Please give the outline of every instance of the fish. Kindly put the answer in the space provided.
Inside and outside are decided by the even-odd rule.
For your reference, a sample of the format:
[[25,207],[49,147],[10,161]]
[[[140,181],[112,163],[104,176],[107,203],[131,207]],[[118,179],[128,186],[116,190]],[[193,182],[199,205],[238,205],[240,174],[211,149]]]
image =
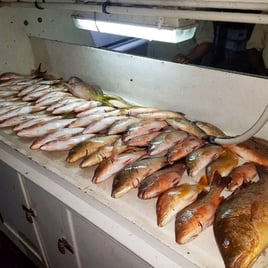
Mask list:
[[224,137],[226,136],[224,132],[220,129],[214,125],[210,123],[201,121],[195,121],[194,123],[208,135],[210,136],[219,137]]
[[128,165],[143,157],[147,154],[147,150],[131,150],[124,153],[108,158],[101,162],[97,168],[96,169],[94,175],[92,179],[92,182],[96,184],[100,183],[110,178],[111,178],[121,170],[125,168]]
[[220,176],[224,177],[228,175],[238,164],[238,159],[234,153],[227,149],[225,149],[225,151],[214,161],[207,165],[206,170],[206,175],[209,182],[209,183],[212,182],[215,172],[217,172]]
[[37,116],[33,118],[19,124],[13,127],[13,131],[17,132],[23,129],[25,129],[31,127],[35,125],[41,124],[49,121],[57,119],[61,119],[63,117],[61,116],[50,116],[46,114],[38,114]]
[[151,119],[160,120],[164,120],[170,118],[180,118],[178,119],[184,118],[183,114],[177,112],[162,110],[158,111],[154,111],[152,112],[140,113],[135,116],[137,117],[146,120]]
[[102,95],[103,97],[103,93],[100,89],[96,89],[96,88],[97,87],[91,86],[79,78],[75,77],[70,77],[67,85],[69,87],[69,91],[75,96],[82,99],[89,100],[99,100]]
[[37,99],[35,102],[36,105],[42,102],[47,100],[48,99],[53,98],[57,100],[58,102],[56,103],[59,103],[61,101],[72,98],[73,99],[74,99],[70,93],[58,91],[54,91],[56,92],[51,92]]
[[45,107],[39,107],[35,106],[25,105],[26,106],[17,107],[17,108],[5,113],[1,115],[0,116],[0,121],[3,121],[8,119],[14,116],[21,114],[35,113],[41,111],[45,109]]
[[95,113],[82,117],[77,118],[69,127],[85,127],[96,121],[98,121],[104,118],[113,116],[120,115],[120,111],[118,110],[113,110],[109,112],[97,113]]
[[0,109],[0,116],[1,116],[7,113],[20,107],[28,105],[29,104],[22,103],[24,102],[10,103],[8,101],[6,105],[2,105],[2,107]]
[[185,164],[179,162],[155,172],[151,175],[145,178],[140,184],[138,190],[138,197],[141,199],[149,199],[154,198],[158,196],[163,192],[179,184],[185,171]]
[[167,157],[169,163],[173,163],[173,162],[181,159],[185,157],[189,154],[195,150],[199,149],[201,147],[205,144],[204,140],[203,140],[191,135],[190,135],[187,137],[181,142],[180,142],[176,144],[168,150]]
[[231,180],[228,185],[227,188],[229,191],[233,191],[237,188],[241,186],[243,183],[247,183],[251,181],[257,176],[257,172],[255,164],[252,162],[247,162],[239,166],[232,170],[232,171],[229,175],[231,179]]
[[49,86],[46,88],[36,89],[32,91],[28,94],[23,97],[22,100],[25,101],[33,101],[44,96],[47,96],[48,93],[55,92],[66,92],[67,90],[66,88],[62,87],[53,87]]
[[39,64],[38,68],[35,70],[30,73],[32,74],[24,74],[12,72],[6,72],[1,74],[0,77],[0,81],[15,80],[17,79],[20,80],[24,79],[23,80],[27,79],[28,80],[33,79],[37,77],[41,77],[45,75],[46,71],[42,72],[41,69],[41,64]]
[[80,135],[72,136],[68,138],[61,140],[63,139],[54,140],[44,144],[39,148],[43,151],[63,151],[72,149],[74,146],[91,138],[95,136],[94,134],[82,134]]
[[82,117],[89,116],[89,115],[109,112],[115,110],[115,108],[109,106],[105,106],[104,105],[100,106],[97,106],[82,112],[77,113],[76,116],[77,117]]
[[47,122],[37,124],[27,128],[25,128],[16,133],[19,137],[30,138],[38,137],[54,132],[60,128],[61,128],[65,127],[71,123],[74,119],[54,119]]
[[103,105],[102,104],[102,103],[98,101],[93,101],[93,100],[91,101],[87,101],[83,102],[80,106],[76,107],[74,110],[75,113],[79,113],[90,109],[95,107]]
[[122,98],[117,96],[109,95],[104,95],[102,99],[101,98],[102,103],[107,104],[105,105],[111,106],[117,108],[125,108],[133,106]]
[[177,244],[185,244],[193,240],[203,231],[213,224],[215,216],[216,211],[219,206],[224,198],[221,194],[227,185],[230,180],[230,177],[222,177],[216,172],[213,177],[210,189],[207,193],[199,195],[197,199],[191,204],[187,206],[183,209],[177,213],[175,223],[175,236]]
[[250,161],[263,166],[268,167],[268,142],[265,140],[260,138],[254,137],[253,137],[248,140],[239,144],[225,145],[224,146],[229,149],[240,157],[246,161]]
[[207,136],[207,134],[195,124],[191,121],[186,119],[187,118],[169,118],[171,119],[166,119],[166,122],[175,129],[178,130],[182,130],[190,134],[199,138],[203,138],[203,137]]
[[[46,108],[48,109],[45,109],[49,112],[51,112],[56,109],[60,107],[62,107],[68,104],[75,102],[77,102],[77,98],[72,96],[72,95],[69,97],[65,97],[57,102],[58,103],[53,104]],[[55,91],[54,93],[56,93]]]
[[216,145],[214,145],[208,144],[192,152],[188,155],[187,154],[185,161],[186,163],[186,167],[188,175],[192,177],[196,176],[199,172],[214,160],[215,160],[225,151],[223,147]]
[[145,178],[163,167],[168,164],[165,157],[153,157],[139,160],[127,166],[117,174],[114,178],[112,188],[112,193],[111,195],[113,198],[117,198],[121,197],[132,189],[137,188],[140,184]]
[[25,86],[19,85],[15,84],[17,85],[13,85],[5,87],[0,87],[0,91],[15,91],[17,92],[23,89]]
[[153,139],[161,133],[161,131],[157,131],[147,134],[143,135],[134,137],[127,141],[127,144],[130,146],[142,147],[146,147],[149,146],[150,143],[152,139]]
[[13,127],[27,121],[32,120],[30,119],[40,118],[41,114],[20,114],[22,115],[18,115],[5,120],[0,123],[0,128],[11,127]]
[[83,128],[62,128],[54,132],[40,137],[35,139],[32,143],[30,147],[30,149],[36,150],[37,149],[38,149],[45,144],[52,141],[59,140],[65,140],[70,137],[74,135],[76,135],[80,133],[85,129]]
[[113,153],[119,154],[124,152],[128,150],[129,148],[130,147],[126,145],[121,142],[120,143],[116,142],[115,143],[114,145],[109,145],[101,147],[87,157],[81,162],[79,166],[82,168],[90,167],[92,166],[100,163],[106,159],[110,157],[112,157]]
[[105,117],[99,120],[96,120],[87,126],[83,132],[84,134],[93,133],[97,133],[104,130],[108,129],[113,123],[119,120],[126,118],[126,116],[122,116],[118,115],[120,116],[113,116]]
[[70,151],[67,157],[66,161],[70,163],[76,162],[77,161],[88,156],[95,151],[101,147],[102,147],[106,145],[110,145],[120,138],[120,136],[118,135],[112,135],[108,136],[102,136],[94,137],[88,141],[83,143],[81,143],[74,147]]
[[207,191],[208,187],[203,176],[198,183],[194,184],[184,183],[174,187],[170,188],[161,194],[159,196],[157,200],[156,206],[157,224],[160,227],[162,227],[169,223],[175,216],[181,210],[195,201],[200,193],[205,190]]
[[41,90],[50,88],[50,85],[44,85],[34,84],[32,85],[31,85],[21,90],[17,95],[22,98],[26,96],[35,90]]
[[148,150],[148,154],[153,156],[166,150],[167,150],[176,144],[176,143],[181,142],[186,139],[186,138],[188,135],[186,132],[182,131],[172,130],[174,131],[166,131],[159,134],[159,135],[152,139],[149,145]]
[[77,100],[68,104],[66,104],[57,108],[55,108],[52,112],[52,114],[56,115],[61,114],[73,112],[75,109],[76,108],[80,106],[80,105],[84,103],[84,100],[81,100],[77,99]]
[[0,91],[0,98],[3,98],[15,96],[17,95],[17,91]]
[[142,113],[149,113],[159,111],[159,109],[154,107],[150,107],[136,106],[131,106],[133,107],[124,108],[126,109],[121,109],[124,113],[125,114],[131,116],[135,116]]
[[134,117],[130,116],[126,118],[124,118],[115,122],[110,126],[108,131],[107,134],[109,135],[122,133],[126,131],[131,124],[137,123],[141,121],[141,119]]
[[248,183],[234,191],[232,194],[225,199],[223,201],[217,210],[213,226],[213,230],[215,238],[226,268],[233,268],[237,267],[244,268],[251,268],[260,255],[268,246],[268,173],[267,168],[258,165],[256,166],[259,179],[257,182]]
[[167,123],[165,121],[151,120],[146,120],[130,125],[123,137],[123,141],[126,142],[135,137],[147,134],[158,131],[166,127],[167,127]]
[[43,79],[43,77],[36,77],[38,78],[28,79],[17,80],[16,85],[21,86],[28,86],[34,84],[39,84]]
[[[64,96],[49,96],[45,98],[42,97],[38,99],[35,102],[35,106],[43,106],[47,107],[51,105],[56,103],[64,98],[66,96],[62,95]],[[68,94],[65,95],[68,96]],[[41,99],[42,98],[42,101]]]

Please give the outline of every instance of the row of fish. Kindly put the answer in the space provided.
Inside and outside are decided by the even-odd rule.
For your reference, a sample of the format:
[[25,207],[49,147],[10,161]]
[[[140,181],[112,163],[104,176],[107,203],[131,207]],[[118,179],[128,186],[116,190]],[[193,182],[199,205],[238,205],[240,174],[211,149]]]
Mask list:
[[[213,224],[216,240],[223,257],[226,267],[249,267],[268,245],[265,239],[250,244],[248,240],[267,234],[268,201],[267,192],[263,187],[267,180],[266,170],[258,165],[268,167],[268,150],[267,141],[255,137],[241,144],[221,146],[209,143],[206,139],[207,135],[221,137],[226,135],[219,129],[209,123],[193,122],[181,113],[149,107],[133,106],[118,97],[105,95],[99,87],[89,85],[79,78],[71,77],[67,82],[41,72],[40,68],[30,75],[7,73],[0,75],[0,128],[10,128],[21,138],[33,139],[30,148],[34,150],[53,151],[67,151],[67,163],[78,163],[81,168],[95,168],[92,182],[97,184],[109,179],[113,181],[111,194],[112,198],[120,198],[134,188],[138,188],[138,199],[156,199],[157,225],[163,227],[174,219],[176,243],[183,244],[191,241],[205,229]],[[253,216],[236,222],[236,229],[231,223],[238,213],[240,207]],[[244,223],[253,226],[254,231],[247,239],[242,232],[238,233],[237,228],[243,228]],[[241,237],[245,238],[242,244],[236,241]],[[258,174],[261,179],[257,182],[253,182]],[[252,193],[258,191],[258,196],[253,198]],[[244,207],[244,198],[248,205]]]

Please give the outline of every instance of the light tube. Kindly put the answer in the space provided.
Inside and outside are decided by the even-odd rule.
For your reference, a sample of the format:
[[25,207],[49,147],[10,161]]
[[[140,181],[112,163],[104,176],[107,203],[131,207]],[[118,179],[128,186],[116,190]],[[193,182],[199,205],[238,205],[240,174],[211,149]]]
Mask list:
[[189,39],[193,37],[194,33],[195,33],[196,27],[189,28],[185,29],[162,29],[164,28],[159,29],[155,27],[147,26],[143,26],[131,24],[118,23],[118,22],[105,21],[90,19],[86,19],[74,18],[74,22],[76,27],[80,29],[95,31],[106,33],[115,34],[123,36],[129,36],[144,39],[150,40],[154,40],[166,42],[175,43],[181,42]]

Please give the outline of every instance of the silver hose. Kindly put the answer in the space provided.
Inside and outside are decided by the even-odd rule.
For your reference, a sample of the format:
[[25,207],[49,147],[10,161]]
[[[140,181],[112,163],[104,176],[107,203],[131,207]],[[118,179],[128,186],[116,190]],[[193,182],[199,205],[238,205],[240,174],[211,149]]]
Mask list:
[[230,144],[237,144],[243,142],[247,140],[253,136],[265,125],[268,120],[268,105],[267,105],[260,117],[258,119],[252,127],[243,133],[243,134],[231,137],[232,136],[228,136],[220,138],[211,136],[207,137],[207,140],[212,143],[221,144],[219,145]]

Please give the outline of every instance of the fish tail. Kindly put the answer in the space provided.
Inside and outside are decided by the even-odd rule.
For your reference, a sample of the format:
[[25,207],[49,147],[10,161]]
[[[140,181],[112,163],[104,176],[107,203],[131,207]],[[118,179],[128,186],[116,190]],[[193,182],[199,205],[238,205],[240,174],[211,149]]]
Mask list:
[[211,182],[211,187],[215,187],[223,189],[224,188],[228,185],[231,180],[231,177],[229,176],[222,177],[219,173],[218,171],[215,171],[213,178]]
[[36,68],[38,69],[33,70],[32,73],[34,75],[39,75],[37,76],[41,75],[40,76],[44,75],[47,71],[48,70],[42,71],[41,70],[42,63],[39,63],[38,67]]

